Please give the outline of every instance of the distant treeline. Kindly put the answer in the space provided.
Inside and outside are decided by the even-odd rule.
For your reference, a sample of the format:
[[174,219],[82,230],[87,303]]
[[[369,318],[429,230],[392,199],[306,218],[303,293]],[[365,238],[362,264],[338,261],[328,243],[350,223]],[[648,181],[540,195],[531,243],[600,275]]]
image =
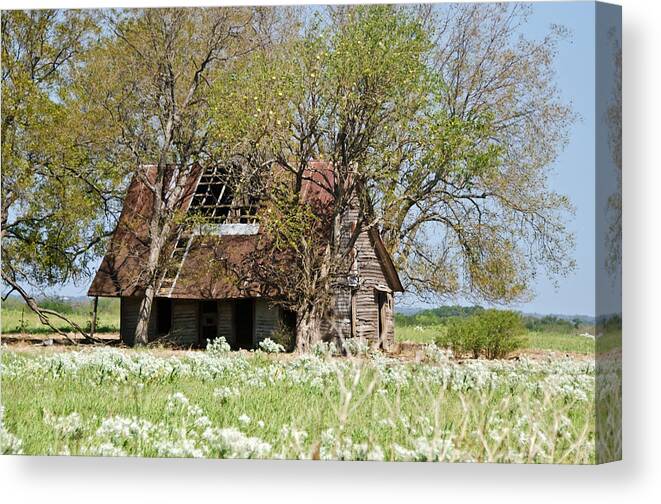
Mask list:
[[404,326],[419,326],[444,325],[449,319],[457,317],[463,318],[473,315],[484,310],[482,306],[462,306],[457,305],[453,306],[443,306],[436,308],[423,310],[411,315],[407,315],[399,313],[395,313],[395,319],[397,325]]
[[524,324],[529,331],[538,332],[549,332],[566,333],[575,332],[583,328],[585,325],[581,319],[577,318],[570,320],[565,319],[552,315],[548,315],[540,318],[527,315],[524,318]]
[[[398,326],[423,326],[446,325],[448,321],[454,318],[465,318],[485,310],[480,306],[463,306],[453,305],[451,306],[442,306],[437,308],[422,310],[414,314],[408,315],[397,313],[395,315],[395,321]],[[526,314],[522,315],[524,325],[529,331],[538,332],[571,333],[579,331],[589,331],[592,326],[587,324],[579,318],[569,320],[553,315],[549,315],[541,317]]]

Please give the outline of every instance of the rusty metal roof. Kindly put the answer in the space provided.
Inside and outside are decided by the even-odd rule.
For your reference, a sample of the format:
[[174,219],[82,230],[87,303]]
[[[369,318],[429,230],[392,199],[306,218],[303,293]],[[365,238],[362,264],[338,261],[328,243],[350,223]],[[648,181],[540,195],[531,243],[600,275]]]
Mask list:
[[[278,295],[267,291],[263,285],[249,284],[249,280],[239,280],[231,271],[256,250],[259,244],[260,235],[207,235],[192,237],[190,249],[179,266],[176,281],[166,292],[158,292],[159,296],[190,299],[223,299]],[[148,255],[148,224],[152,206],[152,193],[141,179],[136,175],[129,186],[121,215],[105,256],[88,291],[88,296],[116,297],[139,296],[143,294],[146,283],[144,271]],[[318,201],[325,204],[332,200],[332,171],[325,162],[312,162],[303,182],[302,190],[306,199]],[[404,291],[397,272],[377,230],[372,228],[369,233],[391,289],[395,291]],[[182,204],[186,209],[195,190],[201,170],[191,180],[190,186],[186,188]],[[157,167],[148,167],[147,176],[153,180]],[[171,253],[176,237],[172,237],[166,253]],[[284,269],[289,261],[283,260]],[[279,260],[272,256],[267,260]]]

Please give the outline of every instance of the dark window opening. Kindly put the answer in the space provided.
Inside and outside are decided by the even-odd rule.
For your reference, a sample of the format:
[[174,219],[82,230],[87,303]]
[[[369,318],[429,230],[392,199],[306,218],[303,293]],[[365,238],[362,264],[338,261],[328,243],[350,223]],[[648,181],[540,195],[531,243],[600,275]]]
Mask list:
[[288,330],[295,331],[296,327],[296,323],[297,317],[295,311],[287,309],[281,309],[281,320],[283,324]]
[[355,290],[351,290],[350,299],[350,335],[352,338],[357,336],[357,294]]
[[172,300],[169,298],[156,298],[156,328],[158,336],[166,335],[171,331],[172,325]]
[[386,317],[387,297],[387,293],[380,291],[376,291],[378,315],[377,332],[378,330],[377,336],[380,348],[383,348],[386,336]]

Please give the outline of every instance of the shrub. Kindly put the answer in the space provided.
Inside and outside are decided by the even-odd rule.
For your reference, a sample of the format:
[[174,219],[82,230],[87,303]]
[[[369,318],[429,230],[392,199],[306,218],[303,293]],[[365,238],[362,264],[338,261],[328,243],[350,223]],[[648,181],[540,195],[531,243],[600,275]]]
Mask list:
[[489,309],[465,319],[454,319],[450,321],[446,337],[437,339],[437,343],[441,346],[449,346],[456,354],[470,354],[474,358],[484,355],[488,359],[503,358],[509,353],[521,347],[522,343],[522,337],[525,333],[525,327],[520,314],[513,311]]
[[526,331],[520,314],[513,311],[486,310],[478,316],[484,336],[484,352],[487,358],[492,359],[505,357],[509,353],[521,347],[523,343],[522,338]]
[[479,356],[484,346],[484,340],[478,315],[465,318],[456,318],[451,320],[448,324],[446,335],[442,340],[437,342],[441,346],[448,346],[457,354],[469,354],[476,358]]
[[290,327],[283,323],[279,322],[275,330],[271,334],[270,339],[276,343],[282,346],[285,352],[291,352],[294,350],[296,341],[295,330],[294,328]]

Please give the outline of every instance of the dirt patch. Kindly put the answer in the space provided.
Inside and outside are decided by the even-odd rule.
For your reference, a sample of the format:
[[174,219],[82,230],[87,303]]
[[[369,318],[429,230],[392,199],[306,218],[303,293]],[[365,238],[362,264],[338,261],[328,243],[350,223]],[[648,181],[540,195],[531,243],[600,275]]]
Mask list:
[[[14,333],[10,334],[4,334],[0,336],[0,343],[14,348],[35,346],[40,347],[56,346],[61,347],[75,347],[72,343],[61,335],[57,333],[23,334]],[[100,341],[99,345],[117,345],[121,342],[119,333],[101,333],[94,336]],[[77,334],[72,333],[68,336],[80,346],[90,346],[90,343]]]

